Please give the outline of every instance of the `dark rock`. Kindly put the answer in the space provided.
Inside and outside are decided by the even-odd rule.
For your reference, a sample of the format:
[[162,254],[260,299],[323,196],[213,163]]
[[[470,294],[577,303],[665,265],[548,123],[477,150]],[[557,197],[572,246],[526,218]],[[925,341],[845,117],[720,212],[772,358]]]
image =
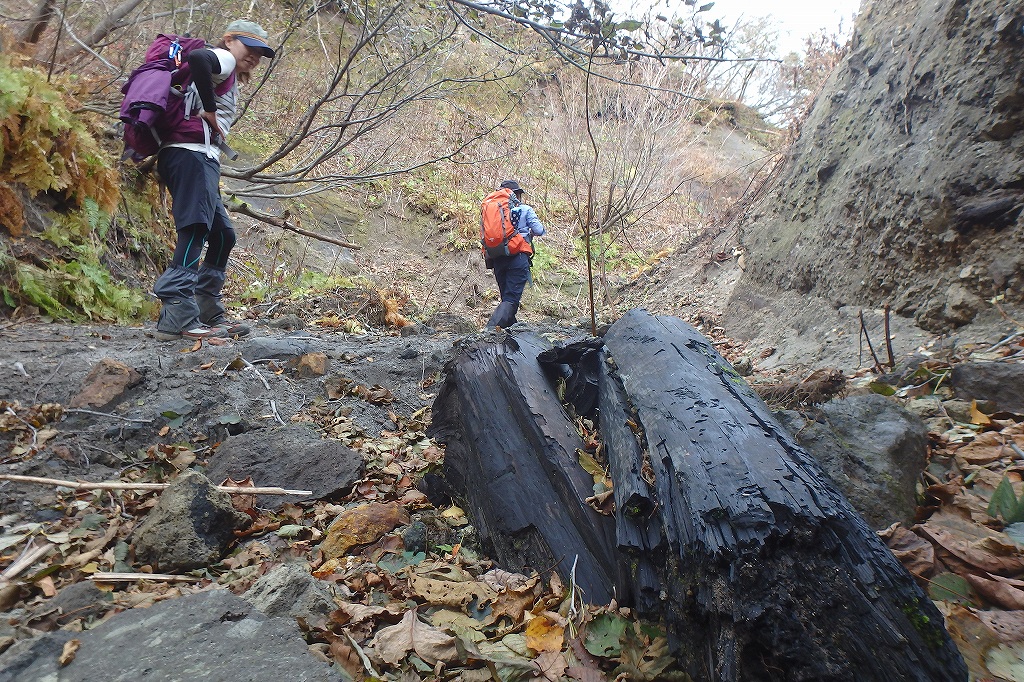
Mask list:
[[403,337],[422,335],[432,335],[436,333],[436,330],[429,326],[422,324],[415,324],[406,326],[400,328],[399,333]]
[[47,602],[47,606],[58,609],[57,625],[64,625],[76,619],[80,618],[86,621],[101,615],[114,606],[111,594],[100,589],[92,581],[83,581],[68,586],[60,590],[55,597]]
[[404,546],[406,551],[413,553],[427,552],[427,526],[421,521],[414,521],[403,531],[402,536]]
[[254,337],[245,342],[241,350],[242,356],[250,362],[262,359],[270,359],[285,360],[301,356],[312,351],[312,345],[308,340],[286,337],[282,338]]
[[951,376],[951,383],[957,394],[965,399],[984,400],[994,402],[998,409],[1024,415],[1024,364],[1004,362],[961,363],[954,367]]
[[[0,657],[0,682],[24,682],[50,679],[56,682],[136,682],[140,680],[242,680],[276,682],[280,680],[331,681],[343,679],[338,673],[309,654],[296,624],[289,619],[269,617],[261,613],[244,600],[223,589],[215,589],[159,603],[147,609],[133,609],[117,615],[92,630],[79,633],[57,632],[17,645]],[[64,643],[72,638],[80,639],[81,645],[73,661],[61,669],[57,661]]]
[[916,478],[925,465],[927,450],[927,428],[919,418],[883,396],[872,394],[833,401],[821,406],[821,421],[810,421],[794,410],[777,413],[781,422],[804,448],[815,457],[825,472],[847,497],[853,506],[874,529],[881,529],[898,520],[911,520],[915,512]]
[[296,314],[290,313],[265,323],[271,327],[288,330],[301,329],[306,327],[304,320]]
[[279,566],[259,579],[241,597],[267,616],[295,618],[303,618],[309,625],[326,617],[337,608],[327,584],[312,576],[305,566],[298,563],[290,563]]
[[955,399],[942,401],[941,405],[947,415],[952,419],[957,422],[969,424],[972,418],[970,401]]
[[207,477],[218,483],[229,477],[237,481],[251,475],[256,485],[281,487],[296,490],[310,490],[314,494],[307,498],[295,496],[260,496],[259,505],[275,508],[301,500],[319,499],[347,493],[353,484],[362,477],[365,466],[363,456],[337,441],[322,439],[315,428],[307,423],[250,432],[226,439],[211,458],[207,470]]
[[247,526],[252,521],[248,516],[235,510],[227,493],[217,491],[206,477],[196,471],[186,471],[165,491],[132,540],[132,546],[137,564],[149,564],[163,572],[188,571],[207,566],[220,560],[233,536],[233,531]]

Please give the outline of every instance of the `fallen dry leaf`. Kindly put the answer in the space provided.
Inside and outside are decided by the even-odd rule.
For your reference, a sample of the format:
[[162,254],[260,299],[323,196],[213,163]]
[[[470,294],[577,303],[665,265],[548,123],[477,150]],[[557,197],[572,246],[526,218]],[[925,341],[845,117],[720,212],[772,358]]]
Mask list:
[[970,409],[971,423],[978,425],[986,425],[990,424],[992,420],[985,414],[979,410],[976,401],[972,399]]
[[438,580],[417,575],[413,575],[410,579],[410,587],[415,595],[432,605],[439,605],[462,608],[474,601],[480,604],[494,599],[497,595],[486,583],[475,581],[454,581]]
[[1024,611],[981,611],[977,613],[978,618],[1003,642],[1024,641]]
[[989,676],[984,660],[985,652],[999,643],[999,639],[971,610],[963,606],[946,602],[935,602],[945,617],[947,629],[967,665],[972,680],[981,680]]
[[61,654],[58,659],[58,663],[60,667],[65,667],[73,661],[81,645],[81,641],[78,639],[71,639],[65,643]]
[[966,464],[984,465],[1015,454],[1013,450],[1008,446],[1009,437],[1005,436],[1001,432],[989,431],[980,434],[971,442],[957,449],[955,455]]
[[52,576],[46,576],[36,582],[36,584],[47,598],[55,596],[57,592]]
[[931,543],[912,532],[902,527],[896,527],[887,541],[887,545],[908,571],[919,578],[926,578],[933,573],[935,565],[935,556],[934,549]]
[[[953,510],[941,509],[924,523],[915,526],[914,531],[940,546],[954,558],[969,565],[995,575],[1012,576],[1024,573],[1024,559],[1007,536],[976,523]],[[956,573],[969,573],[974,571],[961,571],[950,565]]]
[[967,574],[965,578],[978,594],[991,604],[1007,610],[1017,610],[1024,609],[1024,591],[1004,582],[987,579],[981,576]]
[[564,626],[560,625],[546,615],[540,615],[531,619],[527,624],[526,630],[527,646],[535,652],[561,652],[564,640]]
[[[233,508],[239,511],[246,512],[254,508],[256,501],[256,495],[244,495],[236,494],[230,496]],[[254,482],[251,476],[247,476],[246,478],[240,481],[236,481],[229,477],[219,484],[223,487],[256,487]]]
[[338,635],[330,631],[322,633],[329,643],[328,651],[331,658],[348,672],[350,677],[354,679],[362,679],[364,671],[361,659],[345,635]]
[[533,662],[542,678],[552,682],[556,682],[562,678],[566,671],[567,665],[565,658],[560,651],[543,651]]
[[450,662],[458,659],[458,651],[455,644],[455,638],[432,626],[419,621],[416,609],[408,610],[400,623],[381,629],[372,639],[372,647],[381,660],[391,665],[397,665],[411,652],[415,652],[423,661],[433,666],[439,661]]

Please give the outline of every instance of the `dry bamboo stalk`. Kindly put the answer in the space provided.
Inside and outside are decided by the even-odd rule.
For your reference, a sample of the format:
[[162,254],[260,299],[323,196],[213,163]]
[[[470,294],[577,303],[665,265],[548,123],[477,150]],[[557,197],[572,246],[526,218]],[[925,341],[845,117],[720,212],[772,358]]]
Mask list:
[[129,582],[142,580],[166,582],[181,581],[199,581],[203,578],[192,576],[187,576],[167,574],[129,573],[103,572],[97,572],[89,577],[90,580],[102,582]]
[[37,561],[43,558],[53,550],[54,545],[47,542],[26,552],[0,574],[0,587],[2,587],[9,581],[15,578],[31,566]]
[[[81,490],[164,490],[172,484],[160,483],[91,482],[83,481],[74,481],[28,476],[5,474],[0,474],[0,480],[8,480],[13,482],[32,483],[64,487]],[[217,490],[231,494],[297,495],[306,496],[311,496],[313,491],[303,490],[290,490],[277,487],[248,487],[214,486]]]

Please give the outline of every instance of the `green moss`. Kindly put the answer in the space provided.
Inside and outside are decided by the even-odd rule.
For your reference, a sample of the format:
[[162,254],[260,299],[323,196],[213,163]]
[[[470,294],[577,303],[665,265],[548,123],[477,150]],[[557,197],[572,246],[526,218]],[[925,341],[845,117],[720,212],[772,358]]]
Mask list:
[[942,628],[933,623],[930,617],[923,613],[921,609],[921,603],[919,599],[916,599],[901,606],[901,610],[921,636],[923,640],[929,648],[936,649],[942,648],[945,640],[943,636]]

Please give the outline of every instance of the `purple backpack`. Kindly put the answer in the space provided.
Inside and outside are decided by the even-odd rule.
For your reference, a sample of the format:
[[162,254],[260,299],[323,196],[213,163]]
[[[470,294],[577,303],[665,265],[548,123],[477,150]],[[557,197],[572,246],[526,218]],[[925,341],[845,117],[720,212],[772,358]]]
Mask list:
[[[205,40],[183,36],[159,34],[147,50],[144,63],[132,72],[122,90],[124,97],[121,105],[119,118],[124,124],[123,136],[125,149],[122,159],[130,158],[138,162],[158,152],[163,141],[170,136],[182,141],[192,141],[192,127],[199,130],[198,141],[203,140],[201,119],[191,117],[191,112],[184,111],[184,95],[191,83],[190,69],[185,57],[193,50],[206,47]],[[223,95],[234,83],[234,74],[216,88],[217,95]],[[178,130],[186,126],[190,131]]]

